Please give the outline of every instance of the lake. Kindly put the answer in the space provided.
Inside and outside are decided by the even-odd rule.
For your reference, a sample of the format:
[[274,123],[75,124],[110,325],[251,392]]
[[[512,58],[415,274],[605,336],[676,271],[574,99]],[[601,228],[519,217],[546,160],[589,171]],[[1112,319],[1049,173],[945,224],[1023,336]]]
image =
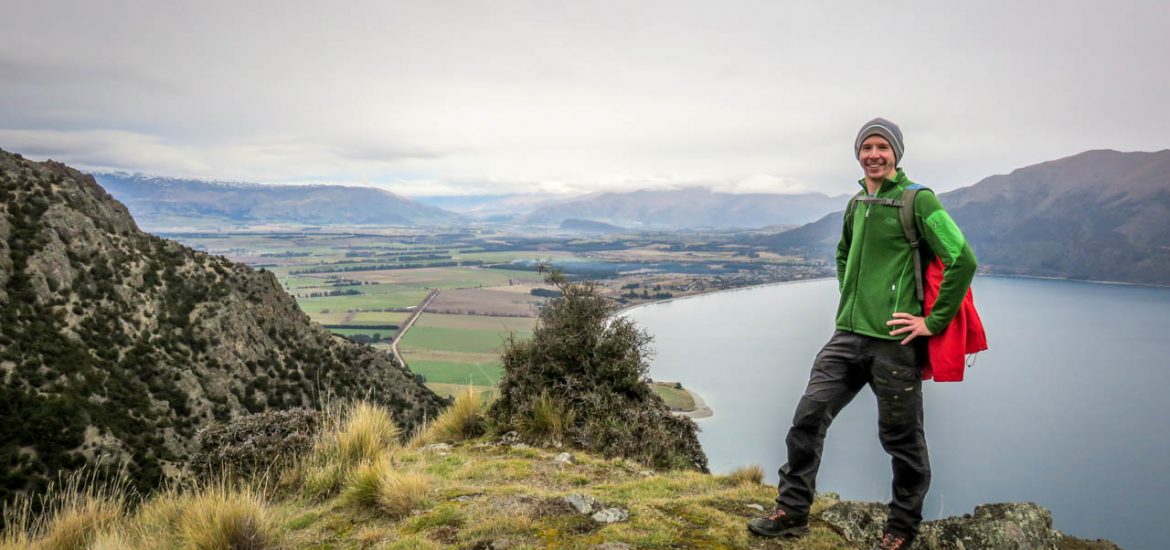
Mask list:
[[[1166,430],[1170,416],[1170,289],[1049,280],[979,276],[973,285],[976,302],[987,329],[990,350],[979,354],[962,383],[924,382],[926,432],[934,475],[924,510],[927,519],[968,513],[981,503],[1028,501],[1039,503],[1053,511],[1056,529],[1082,537],[1111,539],[1126,548],[1161,548],[1170,537],[1170,435]],[[715,474],[750,464],[762,465],[773,485],[785,457],[784,438],[816,353],[832,334],[838,294],[835,278],[724,292],[636,308],[625,313],[654,336],[653,379],[679,381],[706,399],[715,416],[700,420],[700,439]],[[843,498],[888,502],[891,466],[877,439],[876,402],[867,388],[838,416],[828,434],[817,490],[838,492]]]

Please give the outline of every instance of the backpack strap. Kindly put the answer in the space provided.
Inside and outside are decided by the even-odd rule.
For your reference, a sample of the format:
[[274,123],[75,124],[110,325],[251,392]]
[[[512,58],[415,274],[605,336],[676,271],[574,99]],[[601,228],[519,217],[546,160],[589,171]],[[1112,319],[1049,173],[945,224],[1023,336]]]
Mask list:
[[915,220],[915,200],[918,192],[928,188],[914,184],[903,189],[899,214],[905,237],[911,249],[911,255],[913,259],[917,298],[920,303],[925,304],[922,257],[920,245],[921,241]]
[[899,208],[899,214],[904,236],[911,249],[911,255],[913,259],[917,298],[920,303],[924,303],[924,274],[921,247],[921,240],[915,220],[915,201],[917,192],[930,189],[918,184],[912,184],[903,189],[901,199],[892,199],[868,196],[863,191],[852,197],[847,208],[847,218],[851,220],[856,209],[857,203],[861,202]]

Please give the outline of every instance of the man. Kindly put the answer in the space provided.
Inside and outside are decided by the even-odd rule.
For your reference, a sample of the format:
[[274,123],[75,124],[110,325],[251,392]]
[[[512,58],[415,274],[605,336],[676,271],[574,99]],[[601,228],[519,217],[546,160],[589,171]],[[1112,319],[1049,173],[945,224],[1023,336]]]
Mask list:
[[931,191],[924,189],[916,194],[913,216],[923,243],[929,247],[922,265],[927,265],[931,253],[940,257],[945,267],[943,281],[930,315],[925,318],[917,295],[912,250],[901,225],[900,204],[903,190],[914,185],[899,166],[905,148],[900,127],[879,117],[865,124],[855,139],[855,154],[863,170],[862,195],[846,212],[836,256],[840,294],[835,333],[815,359],[807,387],[797,407],[786,441],[789,461],[780,468],[779,492],[775,509],[765,517],[751,520],[749,530],[763,536],[800,536],[806,532],[825,435],[833,419],[866,384],[877,395],[880,443],[892,459],[893,479],[888,521],[882,539],[875,548],[886,550],[907,550],[917,535],[930,478],[929,459],[924,435],[921,378],[926,338],[945,329],[957,311],[975,273],[977,259],[962,234]]

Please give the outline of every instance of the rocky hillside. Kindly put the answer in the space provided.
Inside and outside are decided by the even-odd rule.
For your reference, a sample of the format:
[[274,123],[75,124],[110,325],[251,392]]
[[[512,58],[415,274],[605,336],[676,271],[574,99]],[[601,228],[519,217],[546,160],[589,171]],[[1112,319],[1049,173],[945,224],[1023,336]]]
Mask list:
[[141,232],[124,206],[112,198],[91,177],[55,162],[36,163],[0,150],[0,387],[0,501],[18,492],[42,489],[46,480],[87,463],[108,470],[125,461],[131,478],[143,489],[174,473],[190,450],[193,433],[209,422],[267,409],[314,407],[333,397],[363,397],[386,405],[407,430],[445,405],[390,356],[334,336],[311,322],[273,276]]
[[387,191],[373,188],[320,185],[300,186],[213,182],[107,173],[95,175],[97,182],[125,205],[140,224],[151,229],[237,225],[285,224],[330,225],[395,225],[404,226],[447,224],[459,221],[459,215],[434,207],[425,205]]
[[[1018,169],[1008,174],[989,177],[972,186],[939,195],[941,200],[971,243],[984,269],[997,273],[1170,285],[1170,151],[1126,153],[1108,150],[1098,150]],[[841,211],[789,232],[761,239],[760,243],[777,251],[829,258],[840,234]]]

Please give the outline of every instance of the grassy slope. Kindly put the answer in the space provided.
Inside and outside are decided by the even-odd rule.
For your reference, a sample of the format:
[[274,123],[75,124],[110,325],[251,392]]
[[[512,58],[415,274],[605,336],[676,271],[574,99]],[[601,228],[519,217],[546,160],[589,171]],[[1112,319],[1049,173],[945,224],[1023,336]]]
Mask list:
[[[855,548],[819,519],[819,514],[836,500],[830,496],[819,497],[813,507],[810,534],[796,541],[760,539],[747,533],[746,522],[772,503],[776,489],[760,484],[761,470],[749,467],[727,477],[692,472],[653,472],[625,459],[605,459],[574,451],[574,462],[563,464],[555,459],[560,450],[535,448],[481,437],[449,445],[427,444],[434,441],[458,441],[482,428],[483,401],[465,396],[405,448],[397,445],[397,430],[385,410],[358,403],[327,424],[308,453],[259,480],[230,483],[197,481],[150,496],[134,510],[119,487],[87,487],[77,481],[53,494],[52,512],[39,517],[18,512],[0,538],[0,550],[92,548],[126,550],[169,548],[337,549],[348,548],[409,549],[449,548],[591,548],[605,542],[622,542],[637,548],[771,548],[830,549]],[[602,508],[616,507],[628,512],[627,520],[605,525],[571,508],[564,499],[571,495],[588,495]],[[1065,539],[1062,549],[1105,547],[1076,545],[1084,541]]]

